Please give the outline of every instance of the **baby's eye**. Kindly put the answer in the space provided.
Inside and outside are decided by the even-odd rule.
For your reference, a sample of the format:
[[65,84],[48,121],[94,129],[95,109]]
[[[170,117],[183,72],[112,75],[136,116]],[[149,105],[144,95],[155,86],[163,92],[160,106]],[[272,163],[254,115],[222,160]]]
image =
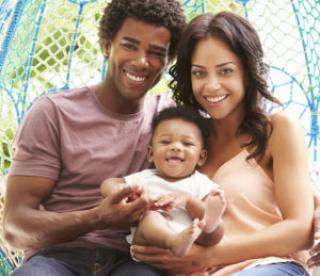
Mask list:
[[194,143],[192,142],[184,142],[183,144],[186,146],[194,146]]
[[168,140],[162,140],[158,142],[163,145],[167,145],[171,142]]

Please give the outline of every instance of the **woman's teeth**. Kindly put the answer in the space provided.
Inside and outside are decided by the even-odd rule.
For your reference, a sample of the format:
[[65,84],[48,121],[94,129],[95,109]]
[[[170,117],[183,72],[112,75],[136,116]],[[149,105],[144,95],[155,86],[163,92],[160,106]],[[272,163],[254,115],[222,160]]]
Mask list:
[[227,99],[227,95],[223,95],[223,96],[210,97],[206,97],[206,100],[211,103],[215,103],[223,101],[226,97]]

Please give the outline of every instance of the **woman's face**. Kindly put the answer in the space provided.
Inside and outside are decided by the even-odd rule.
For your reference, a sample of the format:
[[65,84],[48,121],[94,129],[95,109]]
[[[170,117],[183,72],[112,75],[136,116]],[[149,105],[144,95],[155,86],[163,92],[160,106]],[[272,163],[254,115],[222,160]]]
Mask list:
[[215,38],[208,38],[199,41],[196,45],[191,60],[191,76],[193,93],[196,100],[213,119],[218,120],[225,119],[230,116],[235,116],[240,119],[243,115],[243,101],[245,93],[245,76],[243,66],[240,59],[238,58],[222,40]]

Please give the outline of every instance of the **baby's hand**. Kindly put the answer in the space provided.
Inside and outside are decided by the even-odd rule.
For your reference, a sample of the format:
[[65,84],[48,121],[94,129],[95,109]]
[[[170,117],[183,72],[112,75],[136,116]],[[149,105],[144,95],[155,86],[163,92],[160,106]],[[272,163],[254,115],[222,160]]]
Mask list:
[[143,198],[147,199],[147,196],[144,188],[143,187],[143,186],[136,184],[129,184],[126,186],[129,186],[131,190],[131,192],[129,196],[128,196],[126,200],[127,202],[131,202],[139,198],[140,197],[145,197]]
[[186,193],[171,193],[173,194],[168,194],[161,196],[155,201],[154,205],[160,209],[165,210],[171,210],[172,208],[181,207],[185,207],[189,197],[190,196]]

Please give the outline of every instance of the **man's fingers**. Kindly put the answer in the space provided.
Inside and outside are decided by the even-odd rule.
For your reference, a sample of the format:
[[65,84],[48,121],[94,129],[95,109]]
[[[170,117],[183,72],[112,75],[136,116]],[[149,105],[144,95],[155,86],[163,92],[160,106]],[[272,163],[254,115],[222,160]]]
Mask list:
[[142,196],[138,198],[133,201],[127,203],[127,208],[129,208],[130,209],[132,213],[139,212],[141,215],[144,212],[148,204],[148,202],[147,198]]
[[128,185],[119,191],[111,195],[111,203],[115,204],[120,202],[121,201],[125,198],[128,197],[133,194],[138,194],[143,192],[143,188],[139,186],[134,186]]

